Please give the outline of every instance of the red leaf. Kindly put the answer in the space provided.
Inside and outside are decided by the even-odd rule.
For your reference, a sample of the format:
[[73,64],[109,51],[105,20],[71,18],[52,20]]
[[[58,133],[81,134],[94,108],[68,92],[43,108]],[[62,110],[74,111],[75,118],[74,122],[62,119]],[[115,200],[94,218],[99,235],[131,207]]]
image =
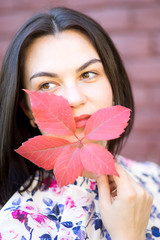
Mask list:
[[[21,147],[16,150],[16,152],[27,158],[35,164],[47,170],[54,169],[55,175],[59,186],[63,186],[74,182],[78,176],[82,175],[83,167],[89,172],[92,172],[98,175],[102,174],[113,175],[118,175],[114,163],[113,156],[108,150],[97,144],[89,143],[82,146],[83,138],[76,143],[71,143],[64,139],[51,136],[41,135],[43,136],[37,136],[28,140],[27,142],[23,143]],[[30,96],[33,114],[40,129],[50,134],[63,135],[75,135],[75,122],[72,113],[72,109],[69,104],[63,97],[57,96],[52,93],[36,92],[32,92],[25,90]],[[120,106],[115,106],[113,107],[101,109],[92,115],[89,120],[88,120],[84,130],[85,138],[96,140],[110,140],[119,137],[127,125],[128,119],[129,121],[130,109]],[[79,143],[82,145],[81,150],[79,147]]]
[[68,145],[63,153],[59,155],[59,156],[56,160],[54,170],[55,175],[58,185],[61,187],[70,183],[74,183],[78,176],[82,175],[83,167],[80,158],[80,149],[76,146],[78,145]]
[[40,92],[34,92],[26,90],[25,90],[29,95],[30,97],[33,114],[36,120],[36,122],[40,129],[45,132],[52,134],[61,135],[72,135],[75,131],[75,123],[74,118],[72,114],[72,110],[67,100],[60,96],[56,96],[56,95],[52,93]]
[[94,173],[97,175],[103,174],[106,175],[114,175],[118,176],[118,174],[116,170],[113,158],[113,156],[108,150],[101,146],[97,144],[89,143],[88,143],[81,148],[81,150],[80,155],[82,163],[86,171]]
[[70,145],[71,143],[66,140],[59,138],[55,138],[51,136],[47,136],[43,135],[45,136],[38,136],[34,137],[23,143],[21,147],[20,147],[16,150],[15,151],[24,157],[28,159],[38,166],[43,168],[47,170],[53,169],[54,167],[55,161],[58,156],[64,151],[65,151],[66,146]]
[[101,109],[96,112],[89,118],[85,127],[84,133],[86,138],[88,139],[99,140],[109,140],[117,138],[123,133],[125,128],[127,127],[128,123],[127,123],[129,119],[131,110],[125,107],[119,105],[106,108]]

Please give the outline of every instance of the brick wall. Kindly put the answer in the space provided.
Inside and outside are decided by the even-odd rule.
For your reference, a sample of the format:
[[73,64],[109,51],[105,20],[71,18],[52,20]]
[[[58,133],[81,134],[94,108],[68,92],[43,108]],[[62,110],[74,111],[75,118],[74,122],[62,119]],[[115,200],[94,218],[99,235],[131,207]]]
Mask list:
[[22,23],[35,13],[51,7],[60,6],[64,6],[79,10],[89,15],[99,22],[108,31],[117,47],[123,59],[132,84],[136,107],[136,116],[134,128],[122,153],[128,157],[132,158],[139,161],[150,160],[160,164],[160,92],[160,19],[160,5],[159,0],[82,0],[80,1],[72,0],[0,0],[0,66],[7,47],[14,33],[20,27]]

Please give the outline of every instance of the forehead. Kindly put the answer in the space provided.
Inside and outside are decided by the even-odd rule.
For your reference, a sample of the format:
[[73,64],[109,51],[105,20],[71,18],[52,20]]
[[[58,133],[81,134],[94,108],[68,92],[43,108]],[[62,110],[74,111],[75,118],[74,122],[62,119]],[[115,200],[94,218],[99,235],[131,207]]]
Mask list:
[[30,65],[31,68],[37,67],[41,68],[42,67],[46,67],[50,65],[50,64],[55,66],[54,67],[58,69],[61,66],[66,65],[64,66],[69,66],[74,65],[72,66],[78,67],[86,61],[90,60],[92,58],[99,58],[99,57],[95,49],[88,38],[83,34],[77,31],[73,30],[65,30],[65,31],[58,33],[55,35],[46,35],[35,39],[27,49],[25,56],[25,67],[28,67]]

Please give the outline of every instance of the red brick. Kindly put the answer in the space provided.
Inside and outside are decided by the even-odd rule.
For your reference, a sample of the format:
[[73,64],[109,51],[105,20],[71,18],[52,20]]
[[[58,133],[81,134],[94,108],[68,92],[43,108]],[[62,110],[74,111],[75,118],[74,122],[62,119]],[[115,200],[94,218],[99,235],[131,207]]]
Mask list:
[[132,15],[133,13],[133,28],[143,30],[152,30],[150,31],[156,30],[160,30],[160,5],[156,4],[153,6],[149,6],[147,7],[134,9]]
[[159,95],[160,89],[160,81],[159,84],[151,85],[152,86],[147,86],[143,84],[134,84],[133,89],[133,93],[135,101],[135,105],[139,107],[148,106],[150,108],[154,106],[155,106],[160,109],[160,99]]
[[121,154],[130,158],[134,160],[141,161],[151,161],[155,162],[160,165],[160,150],[158,140],[159,142],[159,137],[155,135],[155,137],[151,139],[148,136],[148,134],[143,135],[140,133],[135,133],[134,129],[122,151]]
[[74,0],[33,0],[35,1],[29,0],[14,0],[16,1],[10,0],[1,0],[0,9],[1,10],[5,10],[24,9],[34,9],[38,10],[43,8],[48,9],[49,7],[64,6],[76,9],[83,9],[85,10],[87,8],[101,7],[116,6],[124,6],[129,5],[133,6],[138,5],[138,6],[145,3],[145,5],[151,3],[156,3],[156,0],[106,0],[91,0],[93,1],[87,0],[76,1]]
[[160,113],[159,109],[153,107],[151,108],[147,107],[143,107],[139,110],[137,107],[136,111],[136,115],[134,128],[137,130],[144,131],[148,131],[146,130],[153,131],[159,131],[160,133],[160,123],[159,125],[160,117]]
[[0,3],[0,10],[10,11],[12,12],[16,10],[37,10],[35,11],[43,10],[43,12],[46,8],[46,10],[51,7],[55,7],[60,5],[62,1],[62,4],[64,4],[64,0],[54,0],[54,3],[53,0],[33,0],[35,1],[29,0],[18,0],[12,1],[14,0],[3,0],[2,3],[1,5]]
[[11,36],[13,36],[22,24],[31,16],[32,16],[32,12],[28,11],[22,11],[24,12],[16,11],[18,12],[14,11],[16,12],[5,14],[1,14],[0,17],[0,36],[4,35],[5,36],[9,36],[11,39]]
[[125,62],[126,68],[132,82],[137,81],[139,82],[142,81],[146,84],[152,85],[154,83],[159,83],[160,69],[160,56],[154,56],[156,57],[134,59],[126,61]]
[[0,39],[0,66],[1,68],[2,60],[9,45],[9,42],[4,40],[5,41],[1,41]]
[[156,3],[156,0],[108,0],[107,3],[111,3],[109,2],[114,3],[118,3],[122,5],[123,4],[129,4],[129,5],[133,4],[137,6],[138,6],[145,3],[145,4],[150,3]]
[[14,1],[12,0],[1,0],[0,5],[0,11],[2,11],[3,10],[4,12],[4,9],[8,10],[12,8],[13,8],[14,4]]
[[64,1],[60,1],[61,5],[71,8],[76,9],[82,9],[80,10],[84,9],[83,10],[92,8],[92,10],[95,6],[96,8],[98,7],[102,7],[100,6],[106,4],[107,6],[106,0],[91,0],[93,1],[87,0],[76,1],[74,0],[62,0]]
[[152,35],[152,50],[154,54],[159,54],[160,56],[160,34],[159,33],[155,33],[153,37]]
[[143,33],[136,33],[130,32],[128,31],[127,33],[119,34],[113,34],[111,35],[113,40],[119,51],[123,57],[141,57],[146,56],[150,54],[150,39],[149,39],[147,34]]
[[89,11],[91,10],[86,11],[86,12],[89,16],[93,18],[101,24],[106,30],[107,31],[111,32],[116,31],[120,32],[120,31],[129,29],[130,28],[129,15],[127,8],[106,8],[108,7],[96,10]]

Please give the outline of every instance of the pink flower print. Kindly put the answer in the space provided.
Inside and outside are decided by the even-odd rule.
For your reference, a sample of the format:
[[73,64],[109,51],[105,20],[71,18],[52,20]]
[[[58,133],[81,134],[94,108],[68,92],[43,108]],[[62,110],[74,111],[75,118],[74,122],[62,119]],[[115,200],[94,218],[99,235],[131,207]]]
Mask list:
[[[55,179],[54,178],[49,186],[49,189],[53,190],[51,191],[58,193],[56,194],[61,194],[62,190],[59,188]],[[48,185],[47,184],[48,178],[46,178],[43,183],[44,186]],[[43,190],[43,188],[40,189]]]
[[44,215],[38,214],[33,216],[32,214],[32,218],[38,222],[40,224],[45,223],[46,217]]
[[28,213],[21,210],[16,210],[12,212],[12,216],[14,219],[18,219],[21,223],[23,223],[27,217]]
[[96,181],[90,181],[90,189],[92,190],[96,190]]
[[[49,188],[52,188],[57,189],[58,187],[57,183],[55,179],[53,179],[53,180],[49,186]],[[46,186],[48,181],[48,177],[44,180],[43,185]]]
[[50,189],[51,188],[57,189],[58,187],[57,183],[55,179],[54,178],[50,185]]
[[26,209],[30,210],[34,210],[34,207],[29,205],[25,207]]
[[0,240],[4,239],[3,240],[13,239],[11,240],[15,239],[19,239],[19,234],[18,234],[13,230],[7,230],[9,231],[6,231],[1,235],[0,236],[1,237]]
[[67,197],[67,199],[65,205],[68,206],[68,204],[70,208],[71,208],[75,207],[75,203],[74,202],[71,198],[72,197]]

